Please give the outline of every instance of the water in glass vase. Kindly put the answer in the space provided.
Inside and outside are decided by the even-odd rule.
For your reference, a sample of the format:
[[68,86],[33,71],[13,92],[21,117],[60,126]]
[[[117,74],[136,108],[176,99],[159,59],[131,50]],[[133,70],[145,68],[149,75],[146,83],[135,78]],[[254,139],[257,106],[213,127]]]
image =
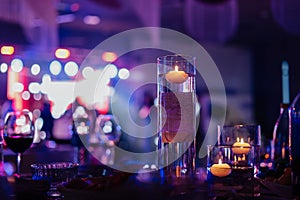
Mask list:
[[[159,138],[158,145],[158,164],[161,171],[161,175],[168,180],[180,177],[187,177],[195,172],[196,144],[195,140],[196,132],[196,120],[195,107],[196,103],[195,86],[195,73],[194,60],[187,60],[182,57],[177,55],[167,56],[158,59],[158,75],[157,79],[158,85],[158,130],[159,128],[158,137]],[[171,183],[176,183],[176,181]]]

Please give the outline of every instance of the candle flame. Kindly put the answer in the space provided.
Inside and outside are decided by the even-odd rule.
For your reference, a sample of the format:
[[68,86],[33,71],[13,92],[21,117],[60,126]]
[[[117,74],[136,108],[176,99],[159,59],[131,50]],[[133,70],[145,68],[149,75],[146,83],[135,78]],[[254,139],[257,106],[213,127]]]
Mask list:
[[222,160],[220,158],[218,164],[222,164]]
[[239,137],[237,137],[237,142],[239,142]]
[[241,143],[244,143],[244,141],[242,137],[241,139]]
[[178,71],[178,67],[179,68],[176,64],[175,66],[175,71]]

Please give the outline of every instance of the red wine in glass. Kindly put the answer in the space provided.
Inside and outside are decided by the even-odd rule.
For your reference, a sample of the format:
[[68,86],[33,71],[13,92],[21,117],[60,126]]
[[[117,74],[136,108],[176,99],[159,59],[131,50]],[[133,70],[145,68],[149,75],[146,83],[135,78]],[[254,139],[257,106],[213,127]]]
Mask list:
[[16,135],[7,137],[4,137],[6,144],[13,152],[18,153],[24,153],[31,145],[33,141],[33,137],[20,137],[17,133]]
[[34,128],[32,120],[32,114],[30,111],[26,110],[22,110],[20,111],[16,111],[7,113],[4,122],[3,137],[7,146],[14,152],[17,154],[17,175],[20,176],[20,166],[22,154],[23,153],[29,148],[33,142],[34,134]]

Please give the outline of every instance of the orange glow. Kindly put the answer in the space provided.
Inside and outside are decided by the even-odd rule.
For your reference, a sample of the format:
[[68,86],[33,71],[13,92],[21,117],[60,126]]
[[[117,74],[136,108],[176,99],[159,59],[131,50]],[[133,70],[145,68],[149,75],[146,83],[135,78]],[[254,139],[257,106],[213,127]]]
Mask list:
[[10,69],[8,70],[7,91],[7,98],[13,100],[13,103],[14,109],[19,110],[26,108],[28,108],[29,105],[27,99],[25,102],[22,98],[22,96],[20,92],[16,92],[13,87],[15,83],[21,83],[27,87],[26,73],[27,75],[28,71],[26,70],[19,72],[15,72]]
[[268,159],[270,156],[267,152],[264,157],[266,158],[264,159]]
[[13,71],[9,68],[8,70],[7,83],[7,98],[10,99],[14,99],[15,97],[15,92],[13,88],[13,85],[19,80],[18,73],[17,73]]
[[64,59],[71,57],[70,56],[70,51],[68,49],[59,48],[55,51],[55,55],[57,58]]
[[12,55],[14,52],[14,47],[12,46],[2,46],[1,49],[1,54],[4,55]]
[[114,62],[117,58],[117,57],[116,53],[112,52],[104,52],[102,55],[102,59],[107,62]]

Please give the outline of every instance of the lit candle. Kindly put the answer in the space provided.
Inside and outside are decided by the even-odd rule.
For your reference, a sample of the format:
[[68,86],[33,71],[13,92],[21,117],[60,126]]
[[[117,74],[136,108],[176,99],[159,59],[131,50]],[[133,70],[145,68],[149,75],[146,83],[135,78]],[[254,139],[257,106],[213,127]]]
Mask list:
[[233,148],[232,149],[233,153],[238,154],[247,154],[250,150],[250,144],[245,142],[244,141],[242,137],[240,142],[239,143],[239,138],[237,138],[237,143],[236,141],[233,145]]
[[222,177],[227,176],[231,173],[231,168],[228,164],[224,163],[223,164],[221,159],[219,159],[219,163],[217,164],[213,164],[210,169],[210,172],[214,175],[218,177]]
[[288,104],[290,103],[289,92],[289,66],[287,62],[288,61],[283,61],[282,64],[282,99],[283,97],[282,102],[284,104]]
[[178,71],[178,66],[176,65],[174,70],[173,71],[169,71],[165,76],[167,81],[171,83],[175,83],[178,84],[182,83],[186,81],[188,77],[188,74],[183,71],[179,70]]

